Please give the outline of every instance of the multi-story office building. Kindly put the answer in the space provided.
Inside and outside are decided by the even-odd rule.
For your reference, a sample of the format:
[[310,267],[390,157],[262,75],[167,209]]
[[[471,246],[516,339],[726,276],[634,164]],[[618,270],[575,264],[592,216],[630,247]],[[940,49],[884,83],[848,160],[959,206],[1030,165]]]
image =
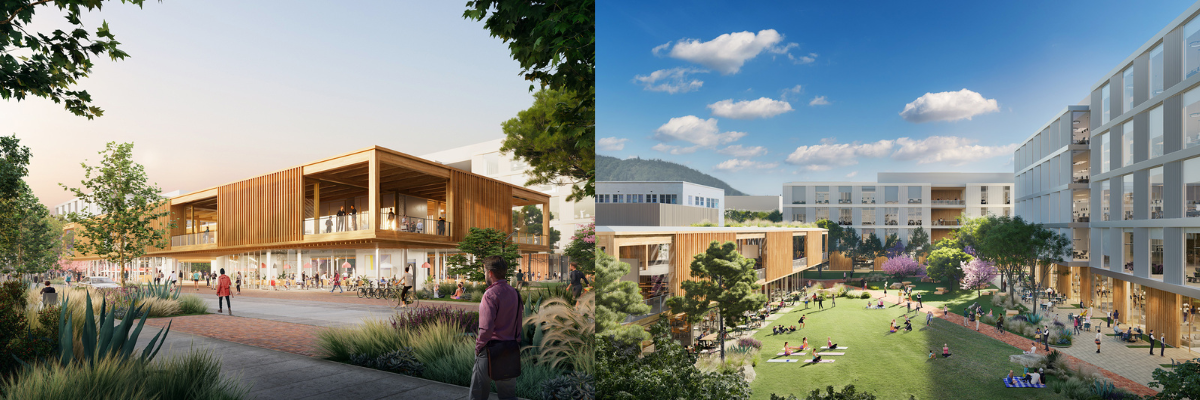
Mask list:
[[781,211],[782,205],[782,196],[777,195],[771,196],[748,196],[725,196],[725,210],[754,211],[764,212]]
[[[49,210],[51,215],[65,215],[76,212],[86,215],[90,215],[92,212],[90,204],[79,198],[73,198],[54,207]],[[182,190],[175,190],[175,191],[163,193],[160,196],[167,198],[178,196],[184,193]]]
[[681,181],[665,182],[615,181],[596,182],[597,225],[622,226],[688,226],[699,223],[711,223],[724,227],[723,207],[725,190]]
[[[1200,86],[1200,3],[1196,3],[1128,56],[1092,86],[1084,102],[1092,113],[1088,128],[1090,156],[1086,163],[1096,166],[1089,179],[1090,204],[1096,204],[1098,213],[1087,218],[1089,247],[1076,249],[1077,253],[1087,252],[1088,268],[1080,272],[1079,300],[1102,311],[1119,310],[1121,322],[1167,334],[1168,345],[1192,349],[1200,342],[1200,325],[1194,322],[1200,300]],[[1061,198],[1056,205],[1047,203],[1028,210],[1033,219],[1064,221],[1070,215]],[[1018,151],[1018,170],[1036,169],[1046,161],[1047,152],[1028,150],[1025,155]],[[1042,190],[1020,198],[1033,198],[1056,189],[1039,183],[1035,172],[1030,190]],[[1061,173],[1061,166],[1049,168]]]
[[939,240],[961,224],[963,214],[969,217],[991,214],[1011,215],[1013,174],[1007,173],[878,173],[877,182],[792,182],[783,184],[783,220],[801,223],[814,223],[819,220],[827,219],[855,229],[864,237],[872,233],[881,239],[893,234],[905,241],[918,226],[928,233],[931,241]]
[[[526,186],[531,189],[550,195],[549,211],[554,217],[550,222],[550,227],[559,231],[563,238],[568,238],[582,225],[594,222],[595,214],[595,203],[591,197],[580,201],[568,201],[567,197],[571,194],[572,186],[566,183],[545,185],[527,186],[529,165],[525,162],[500,151],[504,139],[496,139],[488,141],[441,151],[421,156],[421,158],[439,162],[450,167],[506,182],[518,186]],[[565,245],[565,241],[561,240],[553,246],[560,249]]]

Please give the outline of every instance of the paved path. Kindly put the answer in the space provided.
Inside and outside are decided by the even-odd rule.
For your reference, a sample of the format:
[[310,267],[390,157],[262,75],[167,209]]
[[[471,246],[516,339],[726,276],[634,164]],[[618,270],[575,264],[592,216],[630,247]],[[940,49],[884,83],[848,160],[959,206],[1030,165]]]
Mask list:
[[[379,319],[387,319],[395,315],[398,309],[382,304],[361,304],[307,300],[296,298],[282,298],[247,296],[235,296],[231,300],[234,316],[308,325],[330,327],[355,325],[368,318]],[[215,295],[206,295],[202,292],[200,296],[208,304],[209,312],[217,312],[217,299]],[[373,300],[379,303],[383,300]]]
[[[224,341],[306,356],[318,356],[322,354],[316,346],[317,333],[324,328],[309,325],[216,314],[147,319],[146,327],[165,327],[169,322],[171,326],[170,336],[177,332],[207,337]],[[151,329],[145,327],[142,336]],[[152,329],[151,337],[159,329]]]
[[[377,399],[407,399],[458,400],[467,398],[468,388],[304,356],[280,352],[183,333],[172,330],[157,358],[183,354],[194,348],[212,351],[222,362],[222,376],[238,378],[242,384],[249,388],[249,398],[264,399],[317,399],[321,400],[344,399],[366,400]],[[145,346],[156,331],[149,333],[143,331],[138,340],[138,348]]]

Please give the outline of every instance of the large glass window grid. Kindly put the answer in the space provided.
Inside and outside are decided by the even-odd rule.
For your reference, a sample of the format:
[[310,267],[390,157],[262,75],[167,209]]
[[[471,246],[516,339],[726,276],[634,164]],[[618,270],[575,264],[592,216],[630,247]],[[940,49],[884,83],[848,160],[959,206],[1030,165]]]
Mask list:
[[875,204],[875,186],[863,186],[861,189],[862,204]]
[[841,208],[838,210],[839,214],[839,224],[844,225],[852,225],[852,209],[848,208]]
[[1089,152],[1081,151],[1076,151],[1071,153],[1071,157],[1072,183],[1086,183],[1090,182],[1090,167]]
[[1186,267],[1183,272],[1185,284],[1194,287],[1200,287],[1200,228],[1185,228],[1185,255],[1186,259],[1185,263]]
[[1164,155],[1163,140],[1163,110],[1161,105],[1149,111],[1148,115],[1149,123],[1149,129],[1148,133],[1149,143],[1149,160]]
[[852,204],[851,196],[852,192],[852,186],[838,186],[838,204]]
[[893,207],[885,208],[885,225],[898,225],[898,218],[899,208]]
[[921,226],[923,223],[923,213],[921,208],[913,207],[908,207],[907,210],[907,219],[908,225],[913,226]]
[[1108,123],[1110,120],[1110,84],[1106,84],[1106,85],[1102,87],[1101,94],[1102,106],[1101,104],[1102,112],[1102,125]]
[[899,203],[898,199],[899,187],[895,186],[885,186],[884,188],[885,204],[897,204]]
[[1083,223],[1090,222],[1090,191],[1079,190],[1073,192],[1072,207],[1072,222]]
[[1183,171],[1185,199],[1184,213],[1185,217],[1200,217],[1200,158],[1191,158],[1183,162]]
[[1100,275],[1093,275],[1093,298],[1094,310],[1098,313],[1095,315],[1105,315],[1112,311],[1112,295],[1113,291],[1111,278]]
[[923,201],[923,195],[922,197],[923,188],[919,186],[909,186],[908,189],[908,204],[921,204]]
[[1100,155],[1101,172],[1104,173],[1110,171],[1110,153],[1109,136],[1108,131],[1099,135],[1100,143],[1099,151]]
[[829,196],[829,186],[816,186],[816,204],[828,204],[830,199]]
[[816,212],[815,221],[825,220],[829,220],[829,208],[825,207],[819,207],[815,209]]
[[861,208],[861,225],[868,226],[875,225],[876,216],[875,215],[875,208]]
[[1183,102],[1184,106],[1183,113],[1183,136],[1184,148],[1188,148],[1200,145],[1200,88],[1194,88],[1184,93]]
[[1134,237],[1133,229],[1125,229],[1120,231],[1122,247],[1123,261],[1124,262],[1123,267],[1125,272],[1132,273],[1134,265],[1133,261]]
[[1180,348],[1188,350],[1191,355],[1200,352],[1200,324],[1195,321],[1198,312],[1200,308],[1200,299],[1183,296],[1180,309],[1181,314],[1181,337]]
[[1163,48],[1161,43],[1149,52],[1148,61],[1149,73],[1148,98],[1152,98],[1160,94],[1164,91],[1164,75]]
[[1184,74],[1184,80],[1200,72],[1200,19],[1193,19],[1184,26],[1182,46],[1182,51],[1184,55],[1183,60],[1184,64],[1183,68]]
[[1150,264],[1150,277],[1159,281],[1163,280],[1164,264],[1163,265],[1164,247],[1164,232],[1162,228],[1149,228],[1147,231],[1149,238]]
[[1076,111],[1071,113],[1072,123],[1072,143],[1077,144],[1089,144],[1090,122],[1089,112]]
[[1102,210],[1101,217],[1101,221],[1110,221],[1110,180],[1106,180],[1101,182],[1100,181],[1101,201],[1101,206]]
[[1122,74],[1123,80],[1123,107],[1122,112],[1127,112],[1133,109],[1134,97],[1133,67],[1129,66]]
[[1129,316],[1124,322],[1144,331],[1147,329],[1145,315],[1146,293],[1145,289],[1142,285],[1134,283],[1126,283],[1130,286],[1129,295],[1129,300],[1127,304],[1129,305]]
[[806,186],[792,186],[792,204],[806,204]]
[[1150,189],[1149,214],[1151,219],[1160,219],[1165,217],[1163,205],[1163,168],[1162,166],[1149,169],[1149,179]]
[[1133,206],[1134,200],[1134,188],[1133,186],[1134,178],[1133,174],[1127,174],[1122,176],[1122,220],[1130,220],[1134,219],[1134,210]]
[[1072,251],[1073,259],[1077,261],[1088,261],[1090,256],[1089,252],[1090,242],[1090,233],[1089,229],[1084,228],[1082,229],[1072,229],[1072,243],[1073,247]]
[[1122,134],[1122,166],[1128,166],[1134,163],[1133,151],[1134,129],[1134,122],[1131,120],[1123,125]]

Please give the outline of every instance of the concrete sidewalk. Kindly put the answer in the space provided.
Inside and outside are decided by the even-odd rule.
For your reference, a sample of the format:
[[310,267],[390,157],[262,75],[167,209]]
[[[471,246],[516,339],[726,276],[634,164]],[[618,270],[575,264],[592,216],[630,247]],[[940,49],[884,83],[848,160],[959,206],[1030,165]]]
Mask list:
[[[183,354],[194,348],[208,350],[221,360],[223,377],[237,378],[249,391],[249,399],[353,399],[357,400],[398,399],[464,400],[468,398],[468,388],[315,358],[281,352],[172,331],[157,357],[170,357]],[[137,341],[139,350],[145,346],[158,330],[145,328]],[[498,398],[494,392],[490,398]]]

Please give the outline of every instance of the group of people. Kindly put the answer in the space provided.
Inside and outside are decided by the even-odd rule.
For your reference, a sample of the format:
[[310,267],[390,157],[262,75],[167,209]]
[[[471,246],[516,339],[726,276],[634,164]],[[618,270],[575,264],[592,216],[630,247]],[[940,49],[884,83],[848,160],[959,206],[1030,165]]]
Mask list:
[[[947,358],[951,356],[950,349],[949,351],[948,343],[944,343],[942,354],[943,358]],[[935,355],[933,350],[931,349],[930,348],[928,355],[928,359],[932,360],[935,359]]]
[[[897,332],[900,327],[897,324],[896,319],[892,319],[890,324],[889,333],[893,333]],[[912,327],[911,323],[910,318],[906,315],[903,323],[905,331],[912,331]]]
[[797,330],[796,326],[785,327],[782,325],[772,326],[774,336],[775,335],[779,335],[781,334],[794,332]]

